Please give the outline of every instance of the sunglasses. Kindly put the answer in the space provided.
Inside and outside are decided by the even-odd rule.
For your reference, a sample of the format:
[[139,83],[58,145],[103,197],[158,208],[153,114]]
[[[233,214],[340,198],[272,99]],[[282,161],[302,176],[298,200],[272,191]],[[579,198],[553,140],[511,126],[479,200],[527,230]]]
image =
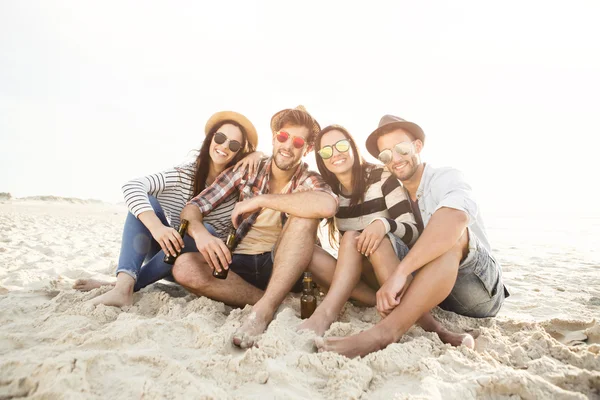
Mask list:
[[[413,146],[413,142],[400,142],[393,147],[393,151],[402,156],[406,156],[412,153],[414,149]],[[393,154],[392,149],[383,149],[378,156],[379,161],[380,161],[384,164],[390,163],[393,159]]]
[[296,136],[292,136],[287,132],[285,131],[280,131],[276,134],[276,138],[280,143],[284,143],[291,137],[292,137],[292,143],[293,145],[296,149],[300,149],[304,147],[306,143],[305,139],[302,137]]
[[321,158],[325,160],[331,158],[333,155],[333,151],[334,147],[339,153],[344,153],[350,150],[350,141],[347,139],[342,139],[337,142],[333,145],[328,145],[321,148],[318,152]]
[[236,140],[229,140],[225,134],[221,132],[216,132],[214,136],[214,142],[221,145],[227,141],[229,141],[228,146],[231,152],[236,152],[240,150],[242,146],[240,142]]

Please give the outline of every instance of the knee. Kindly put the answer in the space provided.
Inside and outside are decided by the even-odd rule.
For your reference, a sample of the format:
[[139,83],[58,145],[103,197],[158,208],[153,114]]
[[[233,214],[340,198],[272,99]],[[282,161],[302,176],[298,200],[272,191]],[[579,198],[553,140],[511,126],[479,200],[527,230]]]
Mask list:
[[378,247],[369,255],[369,259],[372,263],[374,262],[378,262],[384,255],[388,257],[393,253],[393,247],[390,241],[387,237],[384,237]]
[[356,248],[357,240],[357,236],[359,236],[360,232],[356,231],[346,231],[342,236],[340,240],[340,249],[343,248]]
[[199,288],[209,283],[208,280],[209,278],[204,261],[197,257],[198,253],[184,253],[177,258],[172,270],[172,274],[176,282],[186,287],[195,288]]

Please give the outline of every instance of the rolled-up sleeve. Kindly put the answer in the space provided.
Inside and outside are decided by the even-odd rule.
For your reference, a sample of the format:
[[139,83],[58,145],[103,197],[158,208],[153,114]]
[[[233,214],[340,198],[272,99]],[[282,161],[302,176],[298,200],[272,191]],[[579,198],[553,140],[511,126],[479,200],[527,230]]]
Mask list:
[[460,210],[466,213],[469,218],[469,225],[475,222],[478,212],[478,208],[477,203],[473,195],[471,186],[467,183],[463,174],[459,171],[455,169],[447,169],[437,174],[434,179],[436,181],[432,183],[432,190],[438,206],[435,208],[434,212],[443,207]]
[[336,203],[336,213],[339,206],[339,200],[336,194],[332,190],[331,188],[319,174],[314,173],[310,173],[300,184],[293,192],[308,191],[315,191],[327,193],[333,197]]
[[234,171],[234,167],[230,167],[218,176],[213,183],[198,195],[190,200],[188,204],[196,205],[204,216],[208,215],[214,209],[238,189],[245,172],[240,170]]

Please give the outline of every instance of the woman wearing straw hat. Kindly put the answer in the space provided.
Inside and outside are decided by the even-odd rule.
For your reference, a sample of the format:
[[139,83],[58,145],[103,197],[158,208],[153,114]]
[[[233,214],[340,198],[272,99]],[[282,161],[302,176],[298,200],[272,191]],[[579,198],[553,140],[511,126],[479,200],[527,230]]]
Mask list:
[[[129,181],[122,188],[126,204],[129,209],[124,228],[115,286],[111,291],[91,300],[91,304],[102,304],[114,306],[130,305],[133,301],[133,292],[170,275],[172,266],[163,262],[165,253],[175,256],[180,252],[197,251],[193,240],[188,237],[182,238],[174,227],[179,224],[181,211],[188,201],[212,183],[221,172],[233,165],[237,168],[248,168],[253,172],[264,154],[255,151],[258,141],[257,133],[253,124],[242,114],[231,111],[221,111],[211,116],[205,127],[206,136],[195,161],[178,166],[165,171]],[[224,239],[231,224],[230,215],[239,197],[236,192],[230,196],[204,221],[208,230],[215,236]],[[93,280],[79,280],[74,285],[75,289],[88,290],[111,283]]]

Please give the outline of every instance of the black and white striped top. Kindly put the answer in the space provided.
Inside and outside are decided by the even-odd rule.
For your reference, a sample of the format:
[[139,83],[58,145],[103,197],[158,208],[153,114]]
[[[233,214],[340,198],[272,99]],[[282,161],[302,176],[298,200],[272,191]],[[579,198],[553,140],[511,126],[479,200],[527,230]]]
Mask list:
[[[163,210],[170,225],[174,227],[180,224],[180,212],[192,197],[193,193],[193,181],[196,165],[195,163],[187,163],[165,171],[132,180],[123,185],[122,189],[125,201],[131,213],[137,217],[145,211],[153,211],[147,195],[156,197]],[[225,239],[231,224],[231,214],[239,196],[236,192],[231,195],[209,214],[203,218],[203,222],[212,225],[215,229],[219,238]]]
[[387,232],[393,234],[410,246],[416,242],[418,235],[417,227],[406,192],[395,176],[381,166],[369,164],[365,167],[365,177],[367,187],[363,202],[350,207],[350,198],[340,194],[339,199],[339,208],[335,218],[335,224],[340,233],[353,230],[360,231],[364,229],[372,222],[377,219],[381,219],[386,226]]

